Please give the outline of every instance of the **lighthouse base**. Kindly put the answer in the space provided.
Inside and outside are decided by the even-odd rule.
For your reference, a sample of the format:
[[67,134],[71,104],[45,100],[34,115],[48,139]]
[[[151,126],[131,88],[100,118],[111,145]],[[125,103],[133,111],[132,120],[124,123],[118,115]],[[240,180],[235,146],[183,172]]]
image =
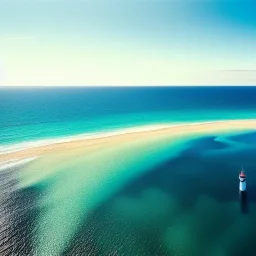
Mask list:
[[247,192],[245,191],[241,191],[239,192],[240,198],[240,207],[241,213],[246,214],[248,213],[248,205],[247,196]]

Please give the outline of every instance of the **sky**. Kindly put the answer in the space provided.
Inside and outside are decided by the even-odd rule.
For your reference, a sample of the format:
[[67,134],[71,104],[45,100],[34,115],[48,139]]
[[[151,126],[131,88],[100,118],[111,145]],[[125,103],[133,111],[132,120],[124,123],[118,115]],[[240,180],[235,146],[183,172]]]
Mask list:
[[256,85],[256,0],[250,0],[0,0],[0,85],[20,86],[25,85],[198,85]]

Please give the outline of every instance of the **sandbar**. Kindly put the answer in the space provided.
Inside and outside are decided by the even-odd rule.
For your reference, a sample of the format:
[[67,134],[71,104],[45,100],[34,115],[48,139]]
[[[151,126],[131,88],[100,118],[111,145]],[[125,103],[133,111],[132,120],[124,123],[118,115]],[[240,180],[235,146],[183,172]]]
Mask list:
[[165,136],[172,139],[180,138],[187,136],[221,133],[236,131],[256,130],[256,120],[252,119],[246,120],[237,120],[219,121],[196,123],[191,123],[176,125],[172,125],[157,129],[134,130],[131,129],[122,134],[123,133],[112,134],[99,136],[95,138],[93,137],[84,138],[73,140],[75,141],[58,142],[47,145],[26,148],[13,152],[4,152],[0,154],[0,164],[10,161],[19,161],[23,159],[29,159],[39,157],[48,154],[54,154],[57,152],[71,152],[77,149],[82,149],[86,152],[94,151],[104,147],[113,147],[119,144],[126,143],[137,140],[146,140],[149,138],[156,138]]

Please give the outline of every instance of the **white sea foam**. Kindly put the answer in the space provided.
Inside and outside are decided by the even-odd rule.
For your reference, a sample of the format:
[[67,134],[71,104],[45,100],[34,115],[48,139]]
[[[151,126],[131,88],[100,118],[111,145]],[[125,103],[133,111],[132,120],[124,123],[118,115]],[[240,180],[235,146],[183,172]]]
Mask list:
[[7,161],[0,162],[0,171],[1,171],[11,168],[24,165],[32,161],[33,161],[39,157],[36,156],[34,157],[27,158],[20,160],[14,159]]
[[[216,121],[194,122],[172,123],[167,124],[163,124],[147,125],[127,128],[119,129],[111,131],[100,132],[94,133],[85,133],[77,135],[68,136],[56,138],[38,140],[21,142],[21,143],[1,145],[0,148],[0,155],[8,153],[21,151],[25,149],[29,149],[38,147],[70,142],[75,141],[100,138],[108,137],[125,134],[141,132],[152,131],[166,128],[182,126],[186,125],[187,126],[200,125],[207,124],[224,123],[232,121],[240,121],[238,120],[219,120],[221,121]],[[246,119],[248,121],[251,119]]]

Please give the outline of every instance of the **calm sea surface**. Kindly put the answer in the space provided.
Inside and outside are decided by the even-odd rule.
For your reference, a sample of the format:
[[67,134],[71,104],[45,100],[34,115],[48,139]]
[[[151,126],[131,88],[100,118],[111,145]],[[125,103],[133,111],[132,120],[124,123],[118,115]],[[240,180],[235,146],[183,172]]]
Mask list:
[[152,124],[163,124],[173,122],[183,122],[251,118],[256,118],[256,87],[212,87],[208,88],[196,87],[188,87],[184,88],[176,87],[152,87],[124,88],[120,87],[82,88],[26,88],[6,89],[0,87],[0,143],[3,144],[71,135],[83,133],[102,132],[117,129]]
[[[255,255],[256,215],[256,132],[252,130],[242,133],[210,134],[206,136],[187,137],[178,141],[174,144],[167,139],[141,141],[104,149],[89,155],[81,151],[62,154],[47,155],[21,167],[9,168],[0,171],[0,255],[86,255],[177,256],[212,256]],[[238,87],[206,88],[202,87],[174,88],[151,87],[141,88],[113,88],[26,88],[12,89],[0,88],[0,145],[2,151],[9,145],[81,134],[99,133],[133,127],[148,125],[235,119],[256,118],[256,87]],[[238,194],[238,173],[242,165],[247,172],[247,194]]]

